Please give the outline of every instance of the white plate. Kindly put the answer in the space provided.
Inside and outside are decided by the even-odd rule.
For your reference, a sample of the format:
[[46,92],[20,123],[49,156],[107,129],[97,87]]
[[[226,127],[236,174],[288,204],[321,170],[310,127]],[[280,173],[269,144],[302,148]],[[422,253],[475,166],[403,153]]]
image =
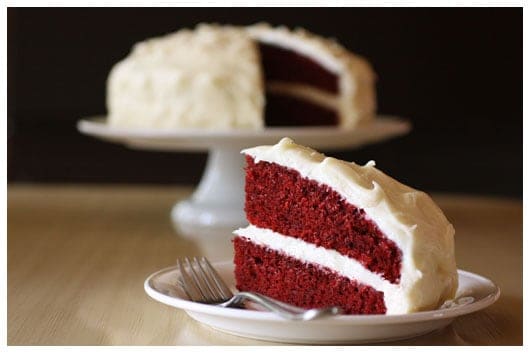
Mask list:
[[172,151],[198,151],[211,149],[226,148],[240,149],[257,145],[275,143],[283,137],[290,137],[298,143],[316,148],[331,149],[340,149],[357,147],[406,134],[410,131],[411,125],[406,119],[390,116],[378,116],[368,124],[351,129],[335,127],[267,127],[261,130],[218,130],[196,129],[163,130],[159,129],[143,129],[112,127],[107,124],[105,116],[90,117],[80,120],[77,125],[79,131],[85,134],[112,142],[124,144],[130,148]]
[[[192,318],[213,328],[230,334],[262,340],[293,343],[320,344],[365,343],[387,341],[415,337],[443,327],[451,323],[456,317],[480,310],[494,303],[500,295],[500,289],[490,280],[472,273],[459,270],[459,285],[456,303],[449,308],[404,315],[343,315],[304,322],[284,320],[269,312],[219,307],[191,302],[176,283],[179,273],[175,266],[158,271],[147,278],[144,285],[145,290],[149,296],[156,300],[173,307],[185,310]],[[214,266],[230,286],[234,289],[233,263],[229,262],[215,263]],[[471,303],[469,297],[474,298]]]

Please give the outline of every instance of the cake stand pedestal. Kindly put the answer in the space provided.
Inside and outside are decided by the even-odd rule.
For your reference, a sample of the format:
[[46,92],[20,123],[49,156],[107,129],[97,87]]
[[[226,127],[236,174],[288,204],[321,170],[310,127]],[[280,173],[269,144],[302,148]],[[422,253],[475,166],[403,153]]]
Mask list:
[[379,116],[369,124],[352,129],[345,129],[334,127],[312,127],[266,128],[260,131],[233,130],[229,131],[188,130],[170,131],[119,128],[108,126],[105,117],[93,117],[80,120],[77,126],[81,133],[111,142],[122,144],[133,149],[167,151],[209,151],[206,167],[200,182],[191,197],[174,205],[171,211],[171,219],[179,235],[191,239],[197,243],[204,254],[214,260],[225,259],[231,256],[231,245],[229,240],[232,236],[232,231],[247,224],[244,213],[244,158],[240,153],[241,149],[266,144],[274,144],[284,137],[290,137],[297,143],[325,151],[351,149],[406,134],[411,128],[408,121],[395,117]]
[[200,234],[202,236],[213,237],[220,233],[231,233],[234,229],[245,225],[245,215],[243,210],[244,200],[244,159],[240,153],[240,148],[223,147],[210,150],[203,175],[198,186],[190,198],[175,204],[171,212],[171,219],[178,232],[184,235]]

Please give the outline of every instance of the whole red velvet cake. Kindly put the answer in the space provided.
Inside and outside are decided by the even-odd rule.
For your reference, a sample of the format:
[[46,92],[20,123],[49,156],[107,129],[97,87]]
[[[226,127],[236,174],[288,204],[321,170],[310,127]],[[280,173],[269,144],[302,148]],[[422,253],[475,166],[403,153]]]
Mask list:
[[246,193],[245,212],[250,225],[236,231],[234,240],[236,285],[239,290],[258,292],[288,303],[306,308],[313,308],[338,305],[348,314],[399,314],[435,308],[454,297],[457,285],[457,276],[454,255],[454,229],[428,195],[401,184],[375,168],[373,161],[361,166],[325,156],[309,148],[298,145],[287,137],[274,146],[260,146],[243,151],[247,160],[245,189]]

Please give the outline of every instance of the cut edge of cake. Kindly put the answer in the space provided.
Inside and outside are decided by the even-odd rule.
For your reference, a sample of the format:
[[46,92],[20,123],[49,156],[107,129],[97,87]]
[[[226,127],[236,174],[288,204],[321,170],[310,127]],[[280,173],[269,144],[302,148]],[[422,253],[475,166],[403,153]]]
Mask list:
[[271,82],[268,86],[276,91],[287,92],[300,96],[328,107],[332,106],[338,110],[340,121],[339,125],[346,128],[351,128],[369,121],[373,118],[376,108],[376,96],[375,87],[376,75],[369,61],[363,57],[350,51],[341,45],[336,40],[317,35],[303,28],[297,28],[292,30],[285,26],[274,27],[267,23],[257,23],[246,28],[252,37],[261,42],[278,46],[300,53],[314,60],[339,77],[339,97],[334,97],[330,94],[306,85]]

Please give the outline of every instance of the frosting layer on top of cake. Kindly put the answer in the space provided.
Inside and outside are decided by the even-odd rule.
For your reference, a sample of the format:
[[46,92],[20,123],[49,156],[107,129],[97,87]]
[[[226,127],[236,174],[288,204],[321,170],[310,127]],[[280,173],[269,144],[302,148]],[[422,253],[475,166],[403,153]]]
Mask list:
[[387,307],[389,314],[405,313],[435,308],[448,299],[453,298],[458,284],[454,251],[454,229],[443,213],[427,194],[404,185],[375,168],[375,162],[370,162],[363,166],[328,157],[309,148],[295,144],[291,139],[284,138],[278,144],[271,146],[260,146],[244,150],[241,152],[254,158],[254,162],[266,161],[296,170],[304,177],[328,186],[337,192],[348,202],[365,211],[367,217],[376,223],[385,236],[395,242],[402,252],[401,278],[399,284],[387,287],[388,292],[399,293],[399,299],[393,300]]
[[264,104],[262,73],[259,66],[259,54],[255,42],[240,27],[212,25],[200,25],[194,30],[185,29],[162,37],[150,39],[136,44],[128,57],[114,66],[108,78],[107,104],[109,112],[109,121],[110,125],[144,128],[259,128],[263,126],[262,115]]

